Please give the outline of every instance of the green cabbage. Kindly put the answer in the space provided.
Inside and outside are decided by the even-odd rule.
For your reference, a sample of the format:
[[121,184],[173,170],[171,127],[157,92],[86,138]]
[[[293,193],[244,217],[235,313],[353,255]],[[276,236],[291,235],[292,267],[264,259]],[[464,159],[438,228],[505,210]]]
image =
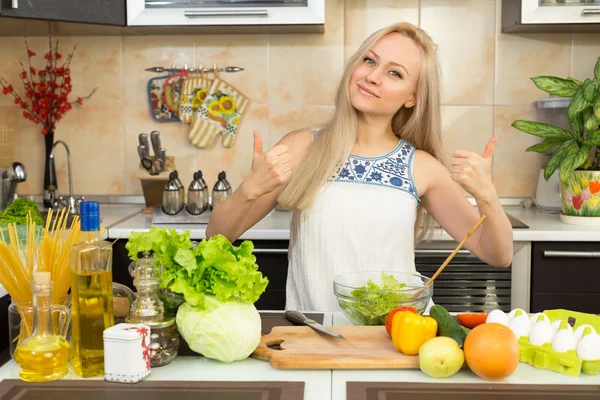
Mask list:
[[238,300],[221,301],[210,295],[205,295],[204,300],[204,308],[200,309],[185,303],[179,307],[176,317],[177,329],[192,350],[206,357],[229,363],[245,359],[251,355],[260,342],[262,328],[260,315],[254,305]]

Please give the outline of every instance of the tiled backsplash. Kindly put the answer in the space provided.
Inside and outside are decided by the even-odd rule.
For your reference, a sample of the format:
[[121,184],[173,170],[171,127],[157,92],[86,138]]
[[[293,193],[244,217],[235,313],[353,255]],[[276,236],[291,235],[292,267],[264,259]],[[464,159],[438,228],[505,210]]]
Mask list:
[[[139,161],[136,150],[138,133],[159,130],[168,153],[176,157],[176,166],[186,187],[196,169],[201,169],[210,187],[215,182],[219,171],[225,170],[232,185],[237,187],[250,168],[252,152],[252,129],[261,132],[265,146],[273,146],[286,132],[324,122],[333,110],[333,96],[346,59],[371,32],[392,22],[407,21],[419,25],[430,33],[439,45],[444,83],[443,106],[443,131],[447,155],[459,147],[481,152],[492,134],[499,138],[494,159],[494,181],[501,196],[530,196],[534,193],[541,157],[524,151],[535,139],[509,126],[517,118],[536,118],[531,102],[545,95],[531,84],[530,77],[543,74],[584,78],[589,76],[600,51],[600,34],[500,34],[500,0],[326,0],[326,34],[142,36],[74,36],[58,38],[64,53],[76,43],[78,49],[72,65],[73,96],[84,96],[97,86],[97,93],[81,107],[70,111],[57,127],[55,138],[65,140],[71,149],[74,189],[77,194],[138,194],[142,191],[137,176]],[[173,65],[233,65],[245,68],[244,72],[220,75],[254,100],[234,147],[225,150],[218,141],[213,149],[199,149],[188,143],[188,125],[180,122],[159,123],[150,118],[146,89],[148,79],[159,75],[143,69],[154,66]],[[26,165],[29,175],[27,182],[20,185],[20,194],[40,194],[42,189],[44,148],[39,126],[23,119],[9,97],[0,96],[0,123],[14,124],[19,135],[15,138],[16,158]],[[19,78],[19,61],[24,59],[23,39],[19,37],[0,37],[0,75],[13,83]],[[68,190],[65,155],[60,148],[56,156],[61,194]],[[29,45],[40,53],[47,47],[47,37],[29,37]]]

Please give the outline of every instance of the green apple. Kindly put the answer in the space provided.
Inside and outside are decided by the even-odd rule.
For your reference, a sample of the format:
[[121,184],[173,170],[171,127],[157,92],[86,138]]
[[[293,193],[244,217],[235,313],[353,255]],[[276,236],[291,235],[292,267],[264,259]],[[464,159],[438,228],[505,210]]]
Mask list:
[[455,374],[460,370],[464,363],[464,355],[463,351],[455,340],[449,337],[439,336],[429,340],[422,345],[419,350],[419,359],[420,369],[426,374],[435,378],[444,378],[449,377]]

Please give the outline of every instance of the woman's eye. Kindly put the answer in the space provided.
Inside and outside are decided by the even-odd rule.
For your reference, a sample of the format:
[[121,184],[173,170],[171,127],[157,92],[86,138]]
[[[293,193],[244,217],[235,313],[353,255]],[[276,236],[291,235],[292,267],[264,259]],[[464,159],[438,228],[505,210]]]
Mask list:
[[367,57],[365,57],[364,60],[367,64],[373,65],[376,63],[373,60]]
[[391,71],[390,74],[398,78],[401,78],[401,76],[398,72],[394,71]]

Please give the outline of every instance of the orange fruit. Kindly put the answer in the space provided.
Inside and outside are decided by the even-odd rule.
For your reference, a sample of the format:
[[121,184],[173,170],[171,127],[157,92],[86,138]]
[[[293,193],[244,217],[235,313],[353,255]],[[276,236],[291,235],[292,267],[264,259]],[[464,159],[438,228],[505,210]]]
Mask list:
[[486,323],[477,326],[469,332],[464,343],[464,349],[465,359],[469,368],[477,375],[482,378],[490,380],[497,380],[505,378],[511,375],[517,367],[519,362],[519,345],[515,334],[507,327],[498,323]]

